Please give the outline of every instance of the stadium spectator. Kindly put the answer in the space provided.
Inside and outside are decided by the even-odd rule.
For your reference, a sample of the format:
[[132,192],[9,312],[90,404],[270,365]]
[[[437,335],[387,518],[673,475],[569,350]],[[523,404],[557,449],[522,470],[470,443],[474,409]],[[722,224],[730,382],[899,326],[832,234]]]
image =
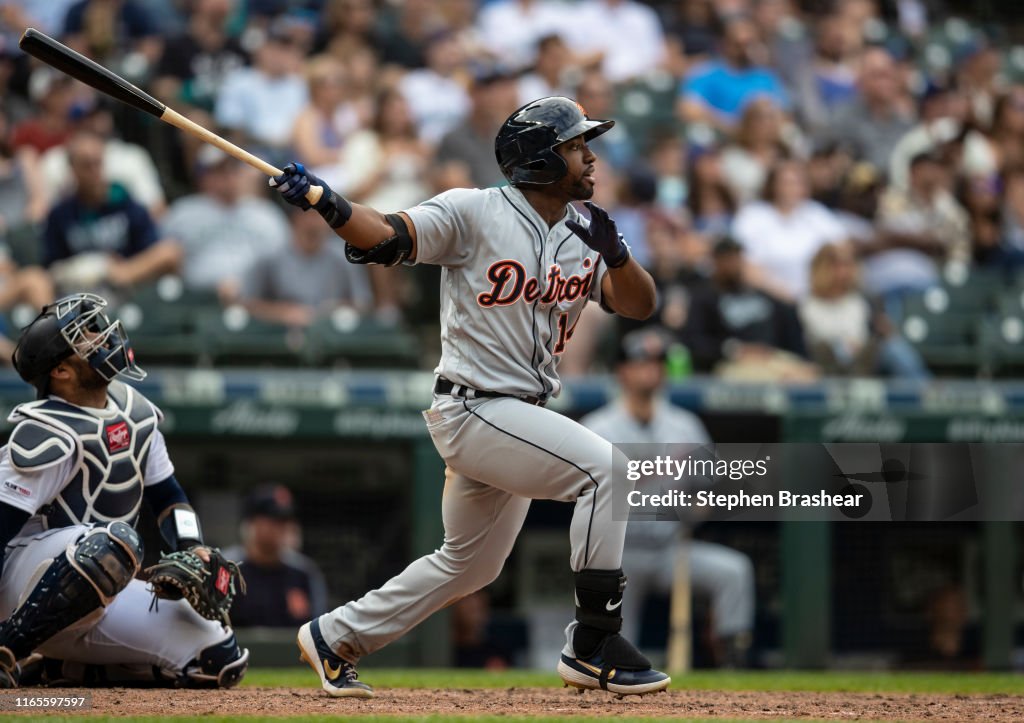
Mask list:
[[505,178],[494,161],[494,138],[501,124],[517,107],[517,89],[514,77],[506,70],[498,65],[479,69],[470,90],[471,108],[468,117],[443,136],[435,154],[435,159],[439,164],[460,163],[466,165],[472,185],[478,188],[506,185]]
[[330,0],[322,3],[321,17],[318,25],[320,36],[318,45],[325,46],[328,53],[340,58],[346,56],[352,52],[370,47],[381,47],[382,42],[377,29],[377,18],[372,0]]
[[243,502],[241,545],[230,547],[223,552],[230,559],[238,561],[247,583],[246,594],[236,597],[231,610],[233,627],[296,627],[311,616],[319,615],[327,610],[327,590],[323,575],[316,563],[295,548],[298,526],[293,496],[290,490],[282,485],[264,485],[251,492]]
[[846,231],[831,211],[810,198],[806,165],[801,161],[784,160],[774,166],[766,178],[762,199],[740,207],[732,226],[732,235],[745,248],[749,262],[748,274],[750,282],[786,301],[792,302],[804,295],[808,287],[807,269],[813,255],[824,243],[846,241]]
[[806,349],[800,324],[794,308],[747,284],[744,280],[743,246],[734,240],[726,238],[714,245],[712,271],[709,282],[693,287],[683,339],[689,350],[695,370],[713,373],[724,378],[739,381],[780,381],[807,382],[818,378],[818,369],[806,361]]
[[734,137],[734,142],[725,146],[721,154],[721,167],[724,178],[739,203],[747,203],[761,196],[768,171],[780,159],[791,155],[791,150],[784,137],[784,114],[770,99],[762,97],[751,101],[742,112]]
[[686,183],[686,204],[695,230],[710,237],[720,238],[728,234],[738,205],[733,191],[725,180],[721,154],[715,147],[694,149],[690,160]]
[[378,97],[376,110],[371,127],[357,132],[349,139],[344,153],[342,174],[346,182],[342,187],[346,196],[388,212],[414,205],[427,198],[426,171],[431,158],[429,149],[417,136],[414,118],[404,96],[396,90],[385,90]]
[[[117,135],[112,112],[108,103],[100,101],[84,114],[78,125],[79,130],[90,132],[103,139],[103,175],[109,181],[125,188],[134,200],[144,206],[152,216],[158,218],[165,209],[165,197],[159,173],[147,149],[137,144],[125,142]],[[49,201],[66,193],[73,183],[72,175],[68,159],[69,154],[66,146],[60,145],[49,149],[40,157],[40,170],[44,187],[47,191]]]
[[0,35],[0,112],[4,112],[6,119],[5,134],[4,139],[6,143],[10,140],[9,135],[12,127],[32,116],[34,109],[33,105],[11,85],[17,83],[20,75],[19,69],[22,53],[17,49],[16,40],[9,40]]
[[906,189],[911,161],[919,155],[931,153],[937,155],[954,176],[961,173],[967,176],[985,176],[998,173],[998,159],[996,150],[989,140],[975,125],[967,95],[956,86],[929,84],[920,100],[920,122],[902,137],[893,150],[889,166],[889,181],[892,186]]
[[[650,147],[641,163],[649,167],[656,175],[656,202],[659,207],[672,211],[678,211],[687,198],[687,161],[688,147],[682,136],[672,132],[663,132],[654,135],[649,141]],[[629,165],[635,165],[637,161]]]
[[[575,89],[575,100],[584,107],[590,117],[609,118],[615,114],[615,88],[603,73],[597,70],[586,71]],[[589,146],[600,159],[618,171],[625,169],[634,159],[636,154],[635,143],[624,126],[618,124],[612,129],[589,142]]]
[[385,66],[396,66],[403,70],[422,68],[426,63],[426,50],[430,37],[439,29],[436,21],[434,0],[407,0],[391,11],[390,15],[381,24],[381,31],[377,38],[376,47],[380,55],[380,63]]
[[[755,606],[754,567],[748,556],[723,545],[686,537],[683,525],[664,520],[629,520],[622,566],[629,570],[631,591],[635,595],[633,607],[623,615],[623,633],[639,641],[644,600],[651,594],[668,595],[672,591],[676,556],[681,554],[687,557],[692,591],[711,597],[713,657],[718,666],[744,667],[752,640]],[[710,445],[711,439],[703,424],[695,414],[671,404],[665,397],[667,340],[654,329],[632,331],[624,337],[619,349],[616,375],[620,392],[618,399],[582,418],[581,424],[615,444],[677,445],[684,454],[695,445]],[[660,487],[646,491],[657,494],[665,491]]]
[[345,66],[333,56],[321,55],[313,58],[307,63],[306,74],[310,103],[299,113],[292,130],[292,144],[297,155],[320,177],[332,186],[344,184],[339,168],[342,160],[342,152],[346,141],[360,127],[361,119],[356,107],[347,99]]
[[752,2],[742,0],[736,4],[742,6],[730,11],[718,4],[720,17],[725,18],[742,13],[749,13],[757,25],[767,53],[767,64],[777,73],[788,93],[795,93],[799,87],[799,74],[809,67],[813,50],[812,31],[806,25],[814,20],[801,12],[796,0],[759,0]]
[[[389,212],[417,204],[429,195],[428,172],[431,162],[430,149],[417,137],[414,121],[403,95],[392,88],[380,94],[374,119],[371,127],[358,132],[350,138],[345,150],[342,174],[345,179],[344,193],[355,200]],[[381,322],[394,323],[398,318],[398,310],[406,281],[392,269],[375,265],[369,268],[377,305],[376,314]]]
[[956,82],[966,95],[973,120],[981,126],[989,126],[993,120],[996,101],[1003,91],[1002,87],[1004,80],[1001,76],[1002,60],[998,49],[978,33],[958,55],[954,62]]
[[[17,236],[29,242],[34,252],[38,244],[37,224],[45,217],[48,210],[34,151],[26,149],[14,152],[7,142],[10,136],[10,130],[5,113],[0,109],[0,310],[7,310],[19,303],[25,303],[36,309],[52,301],[54,296],[52,280],[46,272],[34,265],[19,269],[12,246]],[[6,336],[7,331],[0,322],[0,358],[7,365],[14,346]]]
[[685,73],[686,65],[699,63],[708,60],[715,50],[717,43],[716,27],[717,19],[712,0],[682,0],[667,7],[665,22],[667,50],[668,54],[681,53],[683,57],[681,66]]
[[704,282],[709,260],[709,245],[706,237],[691,228],[677,215],[657,209],[647,217],[645,229],[649,260],[645,267],[652,274],[658,293],[658,305],[652,317],[644,322],[636,323],[620,320],[618,326],[622,329],[651,326],[661,327],[681,339],[689,311],[690,289]]
[[853,248],[849,245],[825,244],[813,257],[810,268],[811,287],[809,295],[799,301],[798,310],[810,357],[828,376],[873,376],[879,374],[900,378],[926,379],[929,375],[916,350],[894,331],[886,318],[875,313],[866,297],[858,289],[858,267]]
[[821,133],[823,137],[848,146],[855,158],[866,160],[885,173],[888,169],[893,150],[902,137],[914,126],[914,115],[896,62],[888,51],[878,46],[865,51],[861,59],[858,83],[858,97],[836,111],[835,123]]
[[127,61],[126,73],[136,78],[145,77],[159,58],[162,48],[161,27],[146,6],[136,0],[81,0],[69,7],[64,21],[63,36],[68,45],[90,57],[102,61],[121,59]]
[[14,127],[10,142],[15,150],[25,147],[30,148],[38,153],[42,153],[55,146],[62,145],[73,132],[72,111],[76,99],[72,78],[47,67],[39,67],[30,75],[28,88],[29,97],[35,107],[35,113],[19,123]]
[[1024,164],[1024,86],[1015,85],[997,99],[993,109],[993,118],[989,133],[989,138],[998,156],[1000,167],[1006,169]]
[[465,118],[470,108],[469,96],[459,77],[464,70],[466,58],[454,34],[445,30],[436,33],[430,38],[426,47],[426,67],[411,70],[400,79],[399,88],[413,115],[419,137],[432,146],[436,145],[445,134]]
[[236,298],[241,278],[259,256],[282,249],[287,242],[289,232],[286,218],[278,206],[267,199],[248,194],[249,173],[240,163],[208,145],[200,151],[196,170],[199,192],[179,199],[171,204],[162,222],[164,235],[178,240],[184,249],[183,280],[190,291],[217,293],[224,302]]
[[569,71],[572,67],[572,54],[561,35],[549,34],[540,38],[537,43],[536,59],[531,69],[520,77],[518,84],[519,106],[539,98],[559,95],[571,97],[572,93],[567,84]]
[[784,109],[788,104],[788,96],[777,74],[767,64],[768,54],[756,25],[747,16],[736,16],[726,20],[719,46],[719,57],[693,68],[683,81],[680,88],[679,113],[683,121],[690,123],[702,123],[728,132],[737,122],[747,103],[759,96],[767,96]]
[[318,317],[341,307],[364,311],[372,308],[373,300],[365,267],[351,265],[345,258],[343,245],[332,241],[333,237],[315,215],[292,211],[290,215],[290,243],[282,249],[259,258],[250,266],[242,278],[241,301],[255,318],[294,327],[307,327]]
[[239,42],[228,33],[228,25],[234,4],[233,0],[196,0],[192,3],[187,25],[184,31],[169,38],[165,43],[161,57],[154,71],[153,87],[156,95],[169,103],[174,99],[191,107],[212,113],[219,93],[227,77],[247,64],[247,55]]
[[1001,175],[1001,208],[1003,228],[1003,236],[1012,247],[1024,249],[1024,166],[1012,166]]
[[903,246],[874,254],[866,282],[872,292],[886,298],[888,310],[896,316],[900,298],[907,292],[925,289],[939,282],[939,264],[950,261],[968,264],[971,248],[967,213],[952,194],[950,172],[939,155],[924,153],[915,157],[910,165],[909,186],[906,190],[891,186],[884,191],[879,202],[877,225],[884,231],[901,234]]
[[173,240],[160,237],[155,223],[146,209],[134,200],[123,186],[108,181],[103,172],[104,140],[93,133],[79,132],[68,141],[68,158],[74,185],[72,193],[56,204],[48,214],[44,236],[44,263],[49,267],[58,287],[64,292],[98,289],[104,286],[120,288],[133,286],[177,270],[182,258],[181,247]]
[[588,65],[589,60],[598,65],[605,76],[613,83],[620,84],[648,75],[661,67],[666,58],[664,37],[660,20],[654,9],[635,0],[580,0],[572,9],[571,19],[562,30],[569,45]]
[[243,143],[263,152],[271,152],[271,160],[287,151],[296,118],[308,101],[307,86],[301,74],[303,52],[287,24],[277,21],[270,27],[266,39],[254,52],[252,67],[237,68],[227,74],[215,103],[214,115],[218,124],[234,133]]
[[562,2],[555,0],[496,0],[483,5],[478,16],[478,24],[483,41],[497,57],[517,69],[526,68],[534,62],[539,40],[545,36],[566,32],[566,25],[574,17]]
[[0,24],[5,25],[4,35],[14,45],[24,28],[33,27],[54,37],[60,36],[64,28],[64,23],[68,9],[79,0],[51,0],[47,3],[36,0],[5,0],[0,6]]
[[819,18],[815,26],[813,55],[806,61],[796,64],[796,68],[791,70],[795,79],[794,104],[796,113],[807,128],[816,131],[825,128],[835,117],[838,109],[854,101],[857,94],[857,55],[856,38],[847,30],[845,18],[838,13]]
[[40,171],[36,151],[23,147],[17,150],[10,146],[11,130],[8,117],[5,111],[0,110],[0,239],[9,233],[39,222],[44,218],[49,208],[46,191]]

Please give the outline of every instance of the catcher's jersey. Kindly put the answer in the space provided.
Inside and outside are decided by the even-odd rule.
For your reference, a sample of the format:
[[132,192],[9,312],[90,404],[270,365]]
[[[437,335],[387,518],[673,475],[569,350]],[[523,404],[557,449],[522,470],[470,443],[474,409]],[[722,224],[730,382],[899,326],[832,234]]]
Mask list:
[[442,265],[441,298],[442,356],[435,372],[451,381],[474,389],[521,395],[556,396],[562,387],[556,372],[559,358],[588,300],[601,300],[601,281],[607,269],[599,254],[585,245],[564,223],[573,218],[586,227],[589,222],[569,205],[565,216],[551,228],[515,187],[450,190],[406,211],[414,224],[417,237],[417,263]]
[[65,526],[121,520],[134,526],[138,517],[144,486],[161,482],[174,474],[164,440],[157,426],[161,416],[157,408],[135,389],[115,381],[109,388],[106,408],[100,409],[79,407],[56,397],[18,405],[8,419],[17,424],[7,444],[0,448],[0,501],[33,514],[20,534]]

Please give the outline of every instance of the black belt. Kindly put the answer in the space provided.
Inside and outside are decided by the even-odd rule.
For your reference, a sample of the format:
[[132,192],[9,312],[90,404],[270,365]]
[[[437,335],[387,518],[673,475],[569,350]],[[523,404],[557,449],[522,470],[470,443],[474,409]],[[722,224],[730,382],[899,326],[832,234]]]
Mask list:
[[526,396],[490,391],[477,390],[462,385],[458,385],[443,377],[439,377],[434,388],[434,393],[441,395],[450,395],[454,397],[469,399],[480,398],[498,398],[505,397],[514,398],[535,406],[544,406],[546,400],[537,396]]

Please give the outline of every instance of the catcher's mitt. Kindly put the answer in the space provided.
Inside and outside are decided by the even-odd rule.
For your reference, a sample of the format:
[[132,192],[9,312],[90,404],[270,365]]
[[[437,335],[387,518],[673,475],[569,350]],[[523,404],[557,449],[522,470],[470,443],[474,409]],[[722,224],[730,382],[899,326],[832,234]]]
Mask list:
[[162,554],[159,562],[145,570],[155,599],[173,600],[185,598],[201,616],[230,626],[229,611],[233,600],[238,591],[245,595],[245,582],[237,563],[226,559],[217,548],[208,548],[210,562],[204,562],[194,549]]

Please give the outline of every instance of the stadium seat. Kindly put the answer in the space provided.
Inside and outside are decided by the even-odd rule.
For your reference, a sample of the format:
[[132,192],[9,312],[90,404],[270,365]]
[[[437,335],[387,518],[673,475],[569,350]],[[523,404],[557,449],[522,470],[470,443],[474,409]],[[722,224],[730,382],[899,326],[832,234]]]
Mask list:
[[119,304],[115,312],[124,324],[141,359],[155,364],[194,364],[201,356],[201,346],[198,331],[197,318],[202,311],[220,308],[215,293],[186,291],[180,278],[173,276],[164,276],[155,283],[138,289],[130,298]]
[[963,376],[975,376],[983,366],[986,360],[981,344],[979,326],[981,321],[976,314],[959,313],[954,311],[937,313],[908,305],[901,327],[902,334],[918,351],[929,368],[938,375]]
[[319,318],[309,329],[307,357],[310,362],[319,366],[341,366],[364,367],[381,366],[407,368],[414,368],[418,365],[420,352],[417,338],[407,330],[377,323],[371,319],[361,318],[350,310],[338,310],[334,314]]
[[20,267],[38,265],[42,263],[42,227],[34,224],[26,223],[10,229],[4,236],[4,240],[9,249],[11,259]]
[[982,339],[987,360],[986,364],[991,370],[993,375],[1003,377],[1020,377],[1024,370],[1024,310],[1004,309],[993,318],[984,323],[982,329]]
[[306,360],[305,352],[307,335],[305,330],[291,328],[254,319],[243,307],[235,305],[224,309],[201,311],[198,316],[198,330],[203,356],[213,364],[229,366],[301,366]]

